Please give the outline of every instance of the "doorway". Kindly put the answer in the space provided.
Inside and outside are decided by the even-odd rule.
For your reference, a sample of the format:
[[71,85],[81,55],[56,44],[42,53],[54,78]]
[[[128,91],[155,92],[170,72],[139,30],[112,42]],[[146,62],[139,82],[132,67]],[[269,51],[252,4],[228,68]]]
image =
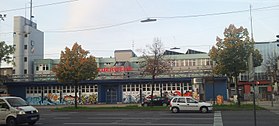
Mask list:
[[117,103],[117,91],[115,87],[107,87],[106,90],[106,103],[109,104],[113,104]]

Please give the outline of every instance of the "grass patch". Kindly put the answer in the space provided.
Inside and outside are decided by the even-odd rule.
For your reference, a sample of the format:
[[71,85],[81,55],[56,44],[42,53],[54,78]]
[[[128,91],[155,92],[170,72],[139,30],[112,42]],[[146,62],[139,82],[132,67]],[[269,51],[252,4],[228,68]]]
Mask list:
[[145,107],[134,105],[128,105],[124,107],[90,107],[78,106],[76,109],[74,106],[58,108],[53,109],[53,110],[58,111],[86,111],[103,110],[111,110],[109,111],[117,110],[115,111],[120,110],[141,110],[158,111],[162,111],[169,110],[169,107],[159,106],[153,106]]
[[[214,105],[213,107],[216,112],[216,110],[219,111],[240,111],[249,110],[253,110],[254,107],[253,104],[242,104],[240,107],[236,104],[225,104],[221,105]],[[265,108],[261,107],[256,105],[256,110],[265,110]]]
[[[123,110],[138,111],[169,111],[169,107],[161,106],[152,106],[144,107],[136,105],[126,105],[128,106],[118,107],[119,106],[111,107],[99,107],[89,106],[91,107],[85,106],[78,106],[78,108],[76,108],[73,106],[59,108],[55,108],[52,110],[57,111],[96,111],[100,110],[105,111],[103,110],[110,111],[119,111]],[[225,104],[221,105],[213,105],[214,111],[242,111],[253,110],[253,104],[242,104],[239,108],[237,104]],[[256,110],[266,110],[265,108],[261,107],[256,105]]]

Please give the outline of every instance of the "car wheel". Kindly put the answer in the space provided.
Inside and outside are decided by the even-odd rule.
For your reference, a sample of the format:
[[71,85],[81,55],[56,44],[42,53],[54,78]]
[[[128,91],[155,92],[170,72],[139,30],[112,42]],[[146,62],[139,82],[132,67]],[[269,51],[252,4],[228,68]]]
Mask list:
[[208,108],[206,107],[201,107],[200,111],[203,113],[207,113],[208,112]]
[[6,122],[7,126],[16,126],[16,122],[15,118],[11,117],[9,117]]
[[172,110],[173,113],[178,113],[179,112],[179,108],[175,107],[173,107]]
[[146,103],[144,103],[143,106],[146,107],[149,105]]
[[165,103],[162,104],[164,107],[168,105]]

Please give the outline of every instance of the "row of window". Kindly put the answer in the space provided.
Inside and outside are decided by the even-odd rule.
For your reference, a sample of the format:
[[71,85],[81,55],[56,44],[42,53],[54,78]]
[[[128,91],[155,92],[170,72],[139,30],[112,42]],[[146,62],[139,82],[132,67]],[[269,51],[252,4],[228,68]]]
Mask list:
[[[170,91],[181,90],[181,89],[189,91],[190,90],[192,90],[192,88],[190,84],[188,83],[175,83],[171,84],[154,84],[154,91],[160,91],[161,88],[164,91]],[[140,89],[140,84],[129,84],[127,85],[123,85],[123,92],[135,91],[139,91]],[[142,84],[142,91],[151,91],[152,85],[150,84]]]
[[178,67],[193,66],[208,66],[212,65],[211,60],[209,58],[206,58],[202,59],[195,59],[179,60],[173,60],[171,64],[172,67]]
[[[172,62],[170,63],[172,67],[179,67],[194,66],[208,66],[212,65],[211,60],[209,58],[206,58],[202,59],[193,59],[177,60],[170,61]],[[111,63],[107,62],[108,63],[104,63],[104,65],[111,65]],[[137,64],[140,62],[134,62]]]
[[37,66],[36,67],[36,71],[45,71],[49,70],[49,65],[47,64],[41,64]]
[[[66,93],[74,93],[74,86],[55,86],[41,87],[37,86],[39,87],[27,87],[26,89],[26,93],[29,94],[37,94],[37,93],[39,94],[43,92],[44,93],[61,93],[59,92]],[[83,86],[79,86],[78,90],[82,92],[83,93],[87,93],[98,92],[98,88],[97,85],[81,85]]]
[[[59,92],[66,93],[74,93],[74,86],[53,86],[43,87],[37,86],[35,87],[27,87],[26,89],[26,93],[29,94],[41,94],[42,92],[45,93],[61,93]],[[175,83],[171,84],[154,84],[154,91],[160,91],[161,88],[164,91],[170,91],[181,90],[181,89],[189,91],[190,90],[192,90],[192,88],[190,84],[188,83]],[[96,85],[83,85],[78,87],[79,91],[80,91],[83,93],[89,93],[98,92],[98,86]],[[126,84],[128,85],[123,85],[123,92],[138,91],[140,91],[140,84]],[[150,84],[142,84],[142,91],[151,91],[152,85]]]

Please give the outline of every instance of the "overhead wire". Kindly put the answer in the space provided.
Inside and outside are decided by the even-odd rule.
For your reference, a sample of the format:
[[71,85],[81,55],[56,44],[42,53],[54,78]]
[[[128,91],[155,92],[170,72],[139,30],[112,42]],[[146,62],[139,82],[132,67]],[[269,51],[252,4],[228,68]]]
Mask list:
[[[134,20],[128,21],[121,23],[104,26],[89,28],[78,29],[72,30],[46,30],[43,32],[54,33],[62,33],[77,32],[88,31],[104,29],[114,27],[120,26],[137,22],[141,21],[143,19],[138,19]],[[189,15],[175,16],[157,17],[151,17],[149,18],[166,19],[183,18],[193,18],[198,17],[213,16],[224,15],[238,13],[249,12],[249,9],[244,9],[246,10],[230,11],[226,12],[210,13],[205,14]],[[65,3],[70,2],[79,1],[77,0],[71,0],[67,1],[53,3],[40,5],[34,6],[35,7],[49,6],[52,5]],[[272,5],[274,6],[269,6],[257,8],[251,9],[254,10],[261,10],[268,9],[272,8],[279,7],[279,5]],[[0,11],[1,12],[13,11],[21,9],[26,9],[24,8],[19,8],[17,9],[12,9],[8,10]]]
[[60,33],[64,32],[62,33],[69,32],[78,32],[85,31],[96,30],[109,28],[119,26],[133,23],[138,22],[142,19],[135,19],[137,20],[133,20],[121,23],[115,24],[104,26],[96,27],[92,28],[88,28],[73,30],[47,30],[43,32],[47,32],[52,33],[54,32],[59,33],[60,31]]
[[[244,9],[246,10],[230,11],[226,12],[212,13],[203,14],[193,15],[188,15],[176,16],[160,17],[151,17],[149,18],[166,19],[183,18],[193,18],[198,17],[213,16],[224,15],[238,13],[249,12],[249,9]],[[54,30],[44,31],[47,32],[53,32],[51,33],[55,32],[57,33],[66,32],[75,32],[86,31],[97,30],[107,28],[119,26],[123,25],[137,22],[141,20],[142,19],[136,19],[138,20],[134,20],[122,23],[110,25],[109,26],[105,26],[93,28],[89,28],[73,30]],[[252,9],[253,10],[261,10],[268,9],[272,8],[279,7],[279,5],[273,5],[275,6],[270,6],[258,8]]]
[[[67,3],[71,2],[75,2],[80,0],[69,0],[67,1],[56,2],[47,4],[36,5],[32,7],[34,8],[41,7],[54,5]],[[4,10],[0,10],[0,12],[8,12],[21,10],[25,10],[26,8],[30,8],[28,7],[21,7],[23,8],[19,8]]]

